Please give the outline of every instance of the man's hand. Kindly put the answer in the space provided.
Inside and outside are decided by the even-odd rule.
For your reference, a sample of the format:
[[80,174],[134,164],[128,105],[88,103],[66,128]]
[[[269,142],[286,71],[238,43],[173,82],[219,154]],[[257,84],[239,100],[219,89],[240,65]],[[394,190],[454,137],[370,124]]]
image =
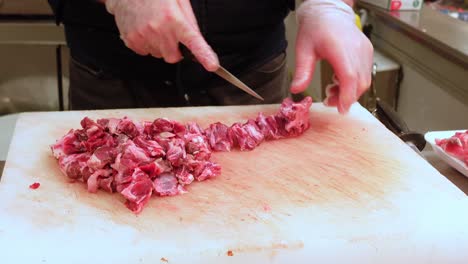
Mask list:
[[162,58],[169,63],[175,63],[181,60],[182,56],[179,47],[179,43],[184,44],[193,54],[200,63],[209,71],[214,71],[218,69],[219,65],[218,57],[204,39],[200,31],[189,0],[104,0],[108,12],[114,15],[122,39],[129,48],[141,55],[146,55],[150,54],[157,58]]
[[307,0],[301,4],[297,11],[299,27],[296,43],[296,65],[295,76],[291,88],[291,92],[296,93],[304,91],[310,83],[313,74],[316,61],[323,59],[327,60],[333,68],[339,83],[339,90],[331,93],[332,98],[328,98],[329,105],[337,106],[339,112],[343,114],[347,112],[352,104],[369,88],[371,81],[371,74],[373,58],[373,47],[369,40],[355,25],[355,16],[353,10],[341,0]]

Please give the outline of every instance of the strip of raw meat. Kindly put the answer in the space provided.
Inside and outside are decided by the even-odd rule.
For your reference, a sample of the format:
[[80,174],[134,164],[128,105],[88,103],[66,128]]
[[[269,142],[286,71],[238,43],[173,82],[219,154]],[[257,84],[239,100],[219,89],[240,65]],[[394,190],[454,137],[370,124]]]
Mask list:
[[452,156],[464,162],[468,167],[468,130],[462,132],[457,132],[452,136],[448,138],[440,139],[435,140],[436,144],[440,147],[446,152]]
[[232,147],[233,143],[231,138],[229,135],[229,127],[226,125],[219,122],[215,122],[217,123],[212,124],[205,130],[205,134],[208,140],[208,142],[212,150],[217,151],[230,151]]
[[242,125],[240,123],[236,123],[231,126],[229,130],[229,135],[235,145],[239,147],[241,151],[253,150],[256,147],[264,140],[264,136],[253,120],[249,120],[248,122]]

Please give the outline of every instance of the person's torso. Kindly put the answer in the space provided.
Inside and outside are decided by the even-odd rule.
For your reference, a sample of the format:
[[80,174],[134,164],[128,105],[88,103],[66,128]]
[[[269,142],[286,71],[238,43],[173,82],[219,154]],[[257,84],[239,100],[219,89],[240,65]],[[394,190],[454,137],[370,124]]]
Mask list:
[[[284,34],[284,19],[294,6],[294,0],[219,0],[215,1],[203,0],[191,0],[192,7],[203,35],[218,55],[222,64],[235,72],[255,63],[261,63],[285,49],[287,45]],[[161,60],[146,56],[140,56],[125,47],[121,39],[113,16],[107,12],[104,5],[94,0],[49,0],[56,13],[58,20],[65,25],[68,44],[74,57],[84,63],[116,75],[129,74],[136,74],[150,76],[162,71],[172,71],[173,67],[166,64]]]

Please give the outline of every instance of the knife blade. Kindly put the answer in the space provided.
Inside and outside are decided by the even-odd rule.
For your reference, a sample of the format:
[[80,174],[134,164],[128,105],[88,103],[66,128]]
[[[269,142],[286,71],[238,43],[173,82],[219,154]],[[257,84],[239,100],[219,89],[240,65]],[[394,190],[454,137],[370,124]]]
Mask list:
[[217,75],[229,82],[238,88],[244,91],[254,97],[262,101],[265,100],[260,95],[250,88],[244,83],[220,65],[220,67],[215,72]]
[[[242,90],[252,96],[264,102],[264,98],[257,93],[243,82],[223,67],[220,64],[220,67],[214,73],[216,74],[236,87]],[[198,61],[189,49],[185,47],[185,46],[181,44],[180,49],[185,60],[186,59],[190,59],[194,61],[199,62]]]

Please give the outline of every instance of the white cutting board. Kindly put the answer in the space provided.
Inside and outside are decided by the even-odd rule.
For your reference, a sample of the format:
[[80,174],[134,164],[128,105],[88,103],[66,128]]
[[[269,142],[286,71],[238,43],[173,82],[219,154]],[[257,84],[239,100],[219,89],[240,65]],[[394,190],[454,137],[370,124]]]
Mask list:
[[[81,112],[51,112],[22,114],[18,120],[0,187],[0,263],[166,263],[252,263],[468,263],[468,203],[465,195],[370,115],[366,110],[355,104],[348,116],[341,116],[334,110],[315,103],[311,111],[311,127],[302,137],[265,143],[251,152],[216,153],[213,158],[223,166],[223,172],[219,178],[188,186],[189,193],[180,196],[167,198],[153,198],[141,214],[136,216],[124,207],[119,196],[101,192],[94,194],[88,193],[83,185],[69,183],[59,170],[55,160],[51,155],[49,145],[72,128],[78,128],[80,120],[86,115],[92,118],[127,116],[136,120],[151,120],[162,116],[182,121],[195,120],[204,125],[219,120],[228,124],[255,116],[258,111],[275,112],[279,106],[212,107],[124,110]],[[42,183],[39,189],[33,191],[27,187],[35,181]]]

